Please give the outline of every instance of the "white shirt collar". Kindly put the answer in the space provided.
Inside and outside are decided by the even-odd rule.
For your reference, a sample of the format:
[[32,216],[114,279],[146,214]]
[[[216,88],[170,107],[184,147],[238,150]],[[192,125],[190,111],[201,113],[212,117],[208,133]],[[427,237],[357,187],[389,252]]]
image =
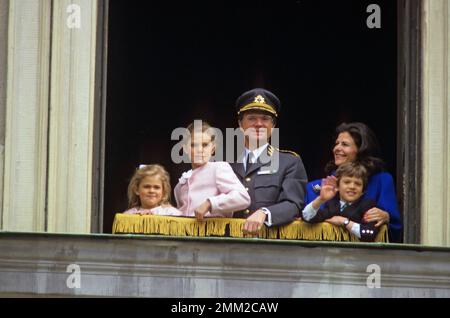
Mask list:
[[267,143],[262,146],[252,151],[251,151],[247,148],[244,149],[244,152],[242,158],[243,158],[243,162],[246,162],[247,155],[251,152],[252,152],[255,159],[254,160],[256,161],[264,150],[268,147],[269,144]]
[[185,184],[190,177],[192,176],[193,171],[192,169],[186,172],[183,172],[181,177],[179,179],[179,183],[181,184]]
[[349,206],[353,204],[353,201],[352,203],[346,202],[342,200],[340,200],[340,206],[341,208],[345,205]]

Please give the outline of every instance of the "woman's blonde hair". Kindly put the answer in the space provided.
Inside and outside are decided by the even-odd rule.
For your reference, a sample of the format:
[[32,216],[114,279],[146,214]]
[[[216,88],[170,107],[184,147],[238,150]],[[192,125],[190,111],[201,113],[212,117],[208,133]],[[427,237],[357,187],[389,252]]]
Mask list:
[[144,178],[148,176],[151,177],[158,176],[162,183],[163,191],[162,199],[160,203],[162,205],[170,205],[171,188],[170,183],[170,178],[169,174],[164,167],[158,164],[154,164],[150,165],[147,165],[141,168],[137,169],[129,183],[127,192],[128,196],[129,208],[138,207],[142,204],[139,197],[136,193],[138,190],[140,184]]

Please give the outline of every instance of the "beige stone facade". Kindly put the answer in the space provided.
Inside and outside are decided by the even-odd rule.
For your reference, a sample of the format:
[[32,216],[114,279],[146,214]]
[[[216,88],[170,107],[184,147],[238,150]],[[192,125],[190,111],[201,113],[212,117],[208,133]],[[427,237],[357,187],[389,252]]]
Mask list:
[[422,48],[423,62],[422,68],[423,80],[422,103],[423,107],[422,114],[422,142],[423,152],[422,173],[423,179],[421,205],[421,232],[422,244],[442,246],[450,246],[450,80],[450,3],[446,0],[425,0],[423,4],[422,36],[423,40]]
[[15,231],[37,231],[91,233],[91,207],[94,93],[96,33],[97,1],[85,0],[73,1],[29,0],[2,0],[2,7],[8,6],[8,24],[1,27],[2,38],[6,33],[8,39],[2,48],[6,55],[7,72],[1,72],[1,81],[6,83],[6,96],[0,104],[6,120],[0,136],[2,140],[1,156],[2,172],[1,210],[2,230]]

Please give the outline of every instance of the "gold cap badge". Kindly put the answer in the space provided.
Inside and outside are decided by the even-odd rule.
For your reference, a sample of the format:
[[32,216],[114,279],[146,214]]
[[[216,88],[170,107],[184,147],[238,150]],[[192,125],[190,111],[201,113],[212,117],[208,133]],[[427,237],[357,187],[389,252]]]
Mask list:
[[255,103],[265,104],[265,100],[264,97],[263,97],[260,95],[259,95],[255,97],[254,102]]
[[264,97],[260,95],[257,95],[252,102],[242,107],[238,112],[239,115],[242,112],[247,110],[254,109],[266,111],[272,114],[276,117],[277,117],[277,113],[272,105],[266,103]]

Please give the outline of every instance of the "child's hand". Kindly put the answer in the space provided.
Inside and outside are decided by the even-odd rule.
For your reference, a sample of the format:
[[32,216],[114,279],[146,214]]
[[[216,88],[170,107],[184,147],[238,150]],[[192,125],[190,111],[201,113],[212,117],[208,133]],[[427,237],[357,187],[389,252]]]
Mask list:
[[332,176],[327,176],[326,178],[322,179],[322,185],[328,184],[326,185],[331,185],[336,188],[337,188],[337,178],[335,176],[331,175]]
[[144,215],[151,215],[153,214],[151,210],[141,210],[137,212],[137,214]]
[[341,216],[334,216],[324,221],[330,223],[334,225],[339,226],[343,225],[344,221],[348,218]]
[[323,201],[327,201],[333,198],[336,194],[338,190],[336,184],[336,178],[333,176],[329,176],[325,179],[322,179],[321,189],[320,194],[320,199]]
[[209,200],[207,200],[194,210],[195,215],[198,220],[203,220],[204,216],[207,212],[211,210],[211,204]]

